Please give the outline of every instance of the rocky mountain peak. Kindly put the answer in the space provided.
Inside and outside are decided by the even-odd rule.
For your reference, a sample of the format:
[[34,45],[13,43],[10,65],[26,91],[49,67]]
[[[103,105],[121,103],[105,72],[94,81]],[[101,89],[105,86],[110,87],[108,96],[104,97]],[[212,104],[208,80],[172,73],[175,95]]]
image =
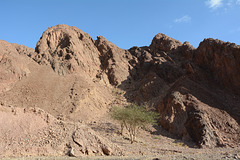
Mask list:
[[158,33],[153,39],[151,45],[150,44],[150,49],[155,53],[161,51],[168,52],[176,49],[180,46],[182,46],[182,43],[179,41],[167,36],[167,35],[160,33]]
[[203,69],[207,70],[213,77],[214,80],[226,88],[227,88],[233,91],[238,94],[240,93],[240,46],[239,46],[234,43],[226,42],[216,39],[208,38],[210,39],[204,39],[204,41],[200,43],[199,47],[197,49],[194,58],[194,63],[198,65]]
[[34,58],[38,63],[51,65],[54,71],[61,75],[68,74],[66,73],[71,73],[77,70],[81,70],[87,72],[91,75],[96,74],[96,69],[95,67],[100,65],[99,58],[98,60],[99,53],[97,49],[94,44],[94,40],[86,33],[79,29],[75,27],[71,27],[66,25],[57,25],[46,30],[40,39],[37,43],[35,50],[37,54]]

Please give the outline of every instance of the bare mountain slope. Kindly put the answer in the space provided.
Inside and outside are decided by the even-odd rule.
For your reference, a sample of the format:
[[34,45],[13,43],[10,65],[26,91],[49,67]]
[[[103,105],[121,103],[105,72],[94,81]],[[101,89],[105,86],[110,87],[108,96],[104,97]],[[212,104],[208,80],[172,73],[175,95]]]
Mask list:
[[30,69],[34,64],[35,63],[31,59],[26,56],[23,56],[25,50],[30,54],[34,53],[34,50],[21,45],[13,44],[1,40],[0,43],[0,93],[7,90],[10,90],[17,81],[30,74]]
[[[128,74],[127,64],[127,60],[125,57],[125,51],[112,44],[102,37],[96,42],[97,46],[95,46],[95,41],[87,34],[76,28],[65,25],[57,25],[44,32],[36,47],[36,53],[29,49],[20,50],[22,57],[18,59],[19,62],[12,63],[20,68],[22,64],[26,65],[26,58],[35,65],[28,71],[31,74],[14,85],[12,89],[2,94],[0,101],[9,105],[21,107],[39,107],[47,111],[55,116],[60,116],[69,118],[73,120],[92,121],[106,112],[109,104],[114,100],[112,94],[112,87],[110,84],[116,85],[127,78]],[[13,50],[8,52],[15,56],[19,56],[18,52],[16,51],[15,46],[6,42],[7,45],[2,47],[12,46]],[[121,50],[120,54],[117,53]],[[29,58],[30,56],[34,61]]]

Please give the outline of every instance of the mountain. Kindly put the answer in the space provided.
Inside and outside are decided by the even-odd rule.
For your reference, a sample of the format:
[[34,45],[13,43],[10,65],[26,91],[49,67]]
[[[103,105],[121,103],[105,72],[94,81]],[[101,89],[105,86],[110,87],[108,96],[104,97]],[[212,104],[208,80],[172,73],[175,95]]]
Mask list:
[[[66,25],[58,25],[47,29],[37,43],[35,50],[22,45],[13,44],[0,40],[0,102],[1,106],[0,113],[2,122],[7,121],[9,126],[19,122],[24,128],[18,132],[30,132],[28,127],[33,125],[20,119],[26,117],[25,110],[43,110],[44,114],[50,115],[55,123],[63,123],[71,126],[71,123],[76,123],[78,127],[84,126],[84,132],[70,127],[69,131],[78,134],[83,134],[90,139],[89,132],[96,134],[103,143],[111,144],[112,148],[118,148],[93,131],[89,130],[88,125],[103,122],[112,123],[107,116],[110,109],[114,106],[132,103],[145,104],[151,109],[161,114],[159,125],[165,129],[176,138],[193,142],[200,147],[206,148],[223,147],[238,147],[240,139],[240,46],[235,44],[214,39],[203,39],[198,48],[194,48],[189,42],[182,43],[161,33],[154,37],[150,46],[138,47],[133,47],[127,50],[121,49],[100,35],[95,41],[88,34],[77,28]],[[51,145],[51,155],[60,148],[59,155],[66,154],[62,143],[70,143],[77,144],[70,138],[60,142],[55,148]],[[96,148],[87,150],[88,154],[105,154],[98,142],[83,142],[89,145],[100,146]],[[45,118],[41,119],[38,115],[34,117],[35,112],[31,111],[29,116],[33,116],[33,122],[41,121],[45,124]],[[0,137],[4,137],[8,131],[2,123]],[[116,155],[123,151],[119,149],[110,149],[111,153]],[[17,115],[15,122],[9,119],[16,110]],[[14,155],[14,148],[8,153],[7,149],[2,154]],[[0,143],[7,144],[8,141],[13,146],[11,137]],[[34,150],[24,151],[24,155],[30,153]],[[77,146],[80,154],[87,154],[81,151]],[[43,133],[44,128],[38,132]],[[6,109],[8,105],[10,110]],[[43,152],[38,152],[37,155]]]

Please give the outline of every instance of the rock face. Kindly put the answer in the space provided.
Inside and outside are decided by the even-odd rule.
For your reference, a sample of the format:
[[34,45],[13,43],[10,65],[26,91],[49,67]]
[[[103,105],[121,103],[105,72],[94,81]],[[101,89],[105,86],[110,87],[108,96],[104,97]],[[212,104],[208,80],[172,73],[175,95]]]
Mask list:
[[108,41],[104,37],[100,36],[95,41],[86,33],[75,27],[71,27],[66,25],[58,25],[48,29],[44,32],[35,49],[36,53],[33,59],[40,64],[46,64],[51,66],[54,71],[61,75],[72,73],[83,72],[87,75],[91,77],[95,77],[113,85],[117,85],[128,78],[128,68],[129,67],[128,60],[132,58],[130,53],[124,50],[119,48],[115,45]]
[[[234,114],[221,109],[222,108],[227,108],[227,103],[221,102],[221,99],[205,88],[189,79],[184,79],[179,81],[177,85],[172,88],[169,92],[159,104],[158,109],[162,117],[160,121],[162,126],[179,137],[186,139],[192,138],[200,147],[229,146],[233,147],[238,145],[240,141],[239,136],[240,128],[236,119],[232,115]],[[208,98],[213,98],[215,102],[211,102]]]
[[[85,126],[81,126],[73,133],[72,138],[75,143],[76,144],[78,145],[75,147],[80,149],[76,150],[75,148],[75,152],[76,156],[78,154],[95,155],[99,154],[100,155],[113,155],[119,152],[118,154],[120,154],[119,149],[115,146],[105,139],[104,139],[92,130],[89,128]],[[86,135],[88,135],[88,137],[84,138]],[[117,149],[116,150],[113,150],[113,149]]]
[[240,47],[235,44],[227,42],[228,43],[218,40],[210,39],[206,39],[202,42],[201,42],[195,54],[194,59],[193,61],[198,65],[205,70],[208,70],[209,74],[212,74],[214,80],[224,87],[233,91],[237,94],[239,94],[240,92]]
[[114,85],[118,85],[120,84],[128,78],[129,74],[129,68],[130,66],[128,62],[132,57],[130,53],[128,51],[121,49],[101,36],[98,36],[96,42],[95,40],[95,44],[98,49],[100,53],[101,67],[101,71],[98,75],[100,78],[104,72],[107,76],[110,83],[110,84]]
[[[94,40],[86,33],[77,28],[64,25],[57,25],[45,31],[36,46],[35,51],[22,45],[12,44],[0,40],[0,104],[25,108],[37,107],[46,111],[55,117],[76,122],[79,121],[89,123],[107,115],[109,109],[116,104],[120,105],[129,102],[146,104],[160,113],[160,125],[179,138],[193,140],[199,147],[238,146],[240,141],[240,107],[240,47],[234,44],[213,39],[205,39],[196,50],[188,41],[183,43],[160,33],[154,37],[150,46],[138,47],[133,47],[128,50],[121,49],[101,36]],[[76,129],[68,128],[71,132],[71,143],[67,147],[67,152],[73,156],[83,154],[115,154],[114,147],[110,146],[96,133],[84,126],[79,125]],[[121,100],[112,93],[115,86],[124,91],[124,96]],[[81,137],[87,136],[91,141],[83,141]],[[55,148],[51,148],[51,153],[55,153]],[[61,123],[54,119],[54,123]],[[71,125],[70,123],[63,124]]]
[[97,74],[98,66],[100,66],[99,53],[96,47],[95,47],[93,39],[86,33],[75,27],[70,27],[66,25],[57,25],[57,26],[50,28],[44,32],[42,36],[38,42],[35,50],[38,54],[33,59],[40,64],[47,64],[51,66],[55,72],[61,75],[74,72],[74,71],[79,70],[83,72],[86,72],[93,76]]
[[160,124],[167,130],[175,135],[179,138],[194,140],[198,146],[203,147],[228,146],[238,146],[240,140],[239,135],[240,111],[239,104],[240,100],[239,93],[239,76],[240,66],[239,56],[240,51],[237,45],[212,39],[205,39],[196,50],[188,42],[182,43],[163,34],[157,34],[154,38],[150,46],[138,48],[134,47],[129,50],[131,54],[135,56],[138,60],[131,60],[133,67],[130,73],[133,78],[135,86],[127,92],[133,101],[140,103],[147,103],[151,106],[155,106],[161,115]]

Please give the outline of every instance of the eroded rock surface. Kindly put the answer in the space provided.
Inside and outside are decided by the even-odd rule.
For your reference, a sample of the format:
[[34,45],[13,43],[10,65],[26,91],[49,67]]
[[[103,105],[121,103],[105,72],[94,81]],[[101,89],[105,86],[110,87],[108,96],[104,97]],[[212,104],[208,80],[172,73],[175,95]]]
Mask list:
[[[219,96],[219,95],[213,93],[207,89],[194,82],[189,79],[184,79],[171,89],[168,94],[164,97],[163,101],[158,104],[158,109],[161,114],[161,118],[160,122],[162,126],[177,136],[187,140],[190,136],[200,147],[220,147],[227,146],[234,147],[238,146],[240,140],[239,136],[240,128],[237,120],[232,112],[226,109],[229,102],[223,102]],[[211,102],[210,98],[215,99]]]
[[194,58],[194,62],[201,67],[205,71],[212,75],[212,79],[218,83],[225,88],[233,91],[237,94],[239,94],[240,92],[240,47],[236,44],[213,39],[206,39],[202,42],[201,42],[197,50],[196,51]]
[[100,78],[104,72],[108,77],[110,84],[114,85],[118,85],[122,83],[124,81],[128,79],[130,66],[128,62],[128,60],[132,59],[132,56],[128,51],[121,49],[101,36],[98,36],[96,42],[95,40],[95,45],[96,45],[100,53],[101,67],[101,71],[98,75]]
[[58,25],[53,27],[52,27],[45,31],[40,39],[37,44],[35,50],[38,54],[33,58],[40,64],[47,64],[51,66],[55,72],[61,75],[72,73],[77,70],[88,73],[89,75],[93,76],[97,74],[98,67],[100,66],[99,53],[96,47],[95,47],[93,39],[86,33],[75,27],[71,27],[66,25]]
[[147,103],[151,106],[155,106],[161,115],[160,124],[166,129],[177,136],[178,138],[194,140],[200,147],[231,146],[238,146],[239,142],[239,125],[240,121],[239,94],[239,80],[240,62],[239,58],[240,52],[239,46],[230,43],[212,39],[205,39],[196,50],[188,42],[182,43],[163,34],[159,34],[154,37],[150,47],[134,47],[129,50],[131,54],[135,56],[138,60],[132,60],[133,68],[130,72],[134,82],[135,87],[129,90],[129,95],[133,101],[140,103]]

